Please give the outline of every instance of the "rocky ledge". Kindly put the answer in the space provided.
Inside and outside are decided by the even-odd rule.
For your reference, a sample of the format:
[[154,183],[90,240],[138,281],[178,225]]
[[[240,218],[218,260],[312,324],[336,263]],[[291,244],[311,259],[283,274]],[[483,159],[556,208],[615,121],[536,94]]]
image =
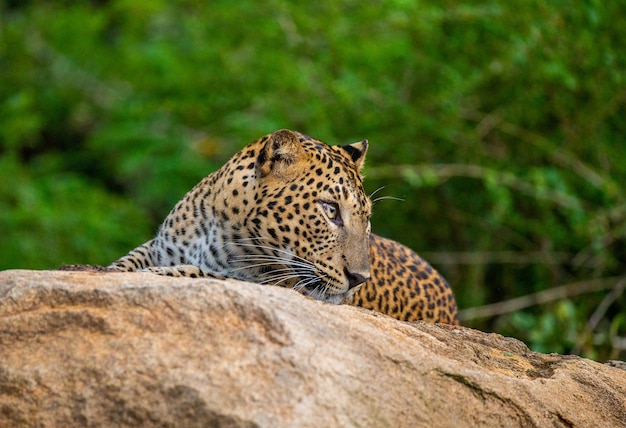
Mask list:
[[517,340],[465,328],[419,323],[405,323],[355,307],[325,305],[286,289],[231,281],[170,278],[138,273],[15,271],[0,272],[0,426],[172,426],[313,427],[328,426],[396,427],[437,426],[550,426],[555,427],[626,426],[626,371],[577,357],[534,353]]

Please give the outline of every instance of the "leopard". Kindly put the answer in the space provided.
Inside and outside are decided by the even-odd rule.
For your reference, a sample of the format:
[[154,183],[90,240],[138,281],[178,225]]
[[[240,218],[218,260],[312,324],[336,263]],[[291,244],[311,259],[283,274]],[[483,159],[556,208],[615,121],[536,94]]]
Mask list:
[[257,139],[237,153],[219,169],[205,177],[172,208],[153,238],[107,266],[108,271],[127,272],[142,271],[177,277],[233,279],[290,288],[308,297],[331,304],[347,304],[379,312],[403,321],[423,321],[459,325],[457,305],[451,287],[434,268],[409,248],[395,241],[378,236],[371,232],[372,201],[364,189],[362,171],[369,142],[365,140],[350,144],[332,146],[296,131],[282,129]]

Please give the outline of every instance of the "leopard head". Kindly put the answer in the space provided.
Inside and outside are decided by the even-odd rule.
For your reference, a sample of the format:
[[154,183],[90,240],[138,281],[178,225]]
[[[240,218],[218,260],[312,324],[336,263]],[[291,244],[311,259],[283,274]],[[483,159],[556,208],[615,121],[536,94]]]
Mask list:
[[368,145],[366,140],[344,146],[331,146],[293,131],[279,130],[256,141],[240,153],[241,164],[249,166],[239,170],[231,168],[232,183],[239,183],[237,206],[245,209],[239,208],[236,217],[231,219],[235,233],[228,246],[233,264],[245,279],[291,287],[316,299],[339,304],[349,291],[367,280],[370,275],[368,252],[370,225],[371,203],[363,188],[361,172]]

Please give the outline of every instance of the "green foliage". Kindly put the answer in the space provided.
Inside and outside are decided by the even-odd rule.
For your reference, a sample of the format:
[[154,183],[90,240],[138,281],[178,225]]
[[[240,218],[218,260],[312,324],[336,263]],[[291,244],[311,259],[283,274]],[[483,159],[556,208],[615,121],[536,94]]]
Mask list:
[[133,202],[108,193],[75,175],[58,171],[56,159],[39,159],[30,167],[22,165],[11,156],[4,156],[0,161],[0,169],[6,179],[0,181],[0,229],[2,233],[2,267],[45,268],[57,268],[60,264],[83,263],[104,263],[117,257],[121,248],[132,249],[140,238],[150,233],[149,223],[142,212]]
[[[376,195],[399,197],[405,201],[381,201],[375,206],[374,231],[411,245],[442,271],[455,288],[461,308],[492,303],[578,281],[623,276],[626,271],[626,144],[626,38],[625,3],[593,0],[544,2],[532,0],[354,2],[350,0],[240,2],[183,0],[47,1],[1,2],[0,35],[0,268],[53,268],[63,263],[107,263],[149,238],[174,202],[198,181],[251,140],[279,128],[292,128],[334,144],[370,139],[366,186],[370,191],[387,186]],[[514,335],[545,352],[577,352],[599,359],[624,357],[626,298],[619,292],[606,306],[601,320],[588,332],[588,322],[611,290],[604,290],[485,320],[466,320],[470,325]]]

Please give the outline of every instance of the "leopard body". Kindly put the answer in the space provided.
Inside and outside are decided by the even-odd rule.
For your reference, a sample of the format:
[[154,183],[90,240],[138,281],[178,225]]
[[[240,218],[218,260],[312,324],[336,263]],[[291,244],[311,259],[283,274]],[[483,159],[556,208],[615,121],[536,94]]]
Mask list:
[[199,277],[230,278],[289,287],[316,299],[331,303],[347,303],[378,311],[403,320],[421,320],[458,324],[457,309],[451,288],[439,273],[407,247],[371,233],[370,219],[372,204],[363,187],[361,172],[368,146],[367,140],[344,146],[331,146],[297,132],[280,130],[259,139],[237,153],[221,168],[203,179],[177,203],[164,221],[155,237],[111,264],[107,269],[115,271],[149,271],[163,275]]

